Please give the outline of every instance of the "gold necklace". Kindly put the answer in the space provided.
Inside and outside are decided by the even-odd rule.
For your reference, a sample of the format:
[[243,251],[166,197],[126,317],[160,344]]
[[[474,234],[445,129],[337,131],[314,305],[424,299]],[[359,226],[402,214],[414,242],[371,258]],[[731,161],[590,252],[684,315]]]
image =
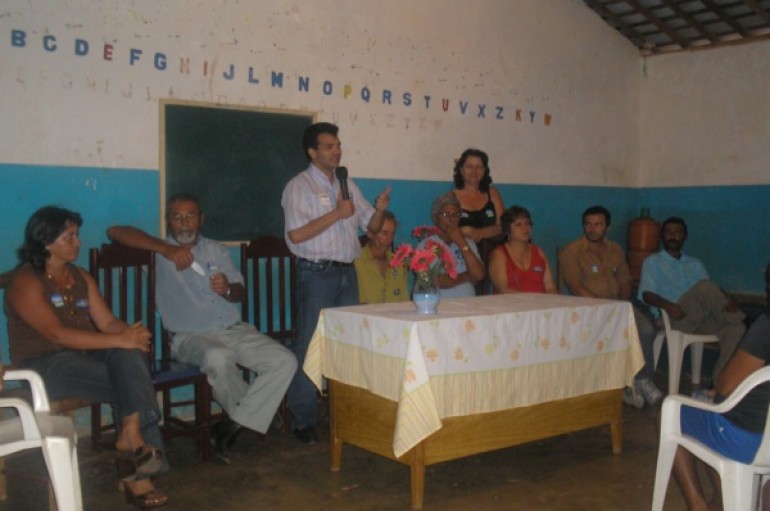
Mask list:
[[63,286],[58,283],[54,276],[50,273],[46,272],[46,277],[58,293],[56,292],[51,295],[51,301],[55,308],[66,307],[69,315],[79,323],[80,319],[75,302],[73,289],[74,285],[74,279],[68,269],[64,266],[63,271],[63,279],[65,283]]

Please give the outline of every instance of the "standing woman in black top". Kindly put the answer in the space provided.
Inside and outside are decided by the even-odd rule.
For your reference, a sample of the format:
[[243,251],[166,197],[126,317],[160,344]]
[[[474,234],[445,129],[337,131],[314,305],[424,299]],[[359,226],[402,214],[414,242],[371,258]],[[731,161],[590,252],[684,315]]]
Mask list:
[[492,181],[488,161],[488,155],[480,150],[471,148],[464,151],[456,162],[454,169],[454,194],[460,202],[462,213],[460,225],[463,234],[477,242],[487,238],[492,238],[501,235],[500,217],[504,209],[503,201],[498,190],[491,186]]

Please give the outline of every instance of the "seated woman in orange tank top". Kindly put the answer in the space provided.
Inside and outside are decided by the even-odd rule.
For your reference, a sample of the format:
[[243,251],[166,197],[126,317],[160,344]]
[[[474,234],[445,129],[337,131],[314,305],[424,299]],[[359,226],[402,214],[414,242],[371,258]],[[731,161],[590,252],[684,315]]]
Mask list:
[[507,237],[507,241],[495,249],[490,255],[489,270],[495,293],[506,293],[529,292],[557,294],[557,292],[550,266],[546,257],[542,250],[531,242],[532,224],[530,212],[525,208],[518,206],[511,206],[501,215],[501,225],[503,232]]

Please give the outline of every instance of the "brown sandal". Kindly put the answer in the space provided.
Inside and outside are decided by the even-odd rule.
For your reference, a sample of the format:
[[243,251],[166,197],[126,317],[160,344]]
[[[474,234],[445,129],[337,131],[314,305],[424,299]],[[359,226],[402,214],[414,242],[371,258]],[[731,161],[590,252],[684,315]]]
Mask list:
[[165,506],[168,502],[168,496],[160,490],[156,488],[140,495],[133,494],[130,488],[126,484],[125,488],[124,486],[126,502],[135,506],[141,509],[151,509]]

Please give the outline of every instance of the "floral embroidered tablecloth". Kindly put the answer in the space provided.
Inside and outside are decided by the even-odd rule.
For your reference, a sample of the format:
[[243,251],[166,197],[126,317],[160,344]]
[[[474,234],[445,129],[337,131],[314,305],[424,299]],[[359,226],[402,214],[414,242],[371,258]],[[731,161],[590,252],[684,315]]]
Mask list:
[[441,418],[488,412],[536,404],[629,385],[644,364],[631,305],[627,302],[542,294],[513,294],[442,300],[437,315],[417,315],[412,302],[335,308],[323,310],[306,356],[303,370],[320,389],[322,376],[365,389],[399,404],[393,446],[395,455],[400,456],[441,427]]

